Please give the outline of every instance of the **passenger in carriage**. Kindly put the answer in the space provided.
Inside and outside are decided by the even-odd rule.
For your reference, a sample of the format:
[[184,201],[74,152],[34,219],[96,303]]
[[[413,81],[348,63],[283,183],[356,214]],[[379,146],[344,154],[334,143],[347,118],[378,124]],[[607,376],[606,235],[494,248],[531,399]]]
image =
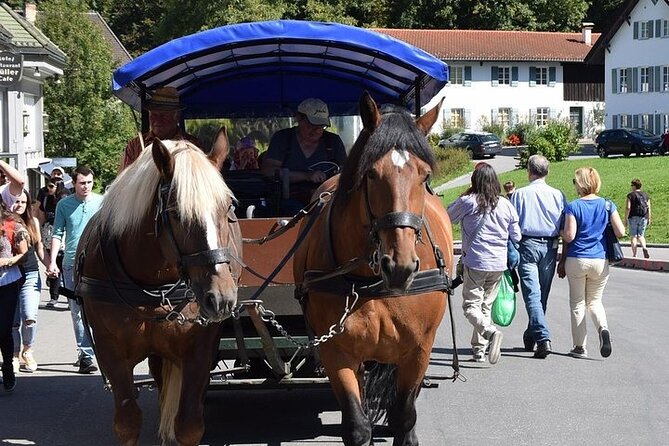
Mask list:
[[149,113],[149,120],[150,130],[142,135],[143,139],[143,147],[138,136],[129,141],[125,148],[119,169],[119,173],[123,170],[138,158],[143,148],[151,144],[156,137],[162,140],[170,140],[183,139],[187,140],[202,149],[203,145],[196,137],[187,133],[178,126],[181,120],[181,112],[184,108],[181,104],[177,89],[173,87],[159,87],[151,96],[145,106]]
[[246,136],[239,140],[235,147],[232,159],[230,170],[255,170],[259,169],[259,161],[258,163],[259,152],[256,146],[254,138]]
[[283,215],[294,215],[308,203],[313,192],[322,182],[339,171],[346,159],[346,152],[341,138],[336,134],[325,130],[330,124],[328,107],[321,99],[309,98],[299,104],[295,118],[298,126],[277,131],[271,139],[268,150],[264,155],[261,167],[262,173],[269,177],[274,177],[279,169],[283,177],[287,175],[290,186],[290,197],[284,196],[280,207]]

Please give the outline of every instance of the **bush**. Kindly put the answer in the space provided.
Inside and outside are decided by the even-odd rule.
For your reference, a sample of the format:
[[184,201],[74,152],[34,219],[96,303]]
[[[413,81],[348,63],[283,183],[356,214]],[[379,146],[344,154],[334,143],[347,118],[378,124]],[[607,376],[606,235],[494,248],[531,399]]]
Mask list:
[[464,131],[464,129],[458,127],[454,127],[446,126],[442,131],[438,139],[446,139],[457,133]]
[[527,149],[520,151],[520,167],[524,168],[527,167],[527,161],[531,155],[537,154],[541,154],[547,158],[550,162],[566,160],[570,154],[575,153],[578,149],[577,136],[571,124],[565,120],[554,120],[537,130],[532,134],[527,142]]
[[446,149],[435,146],[433,147],[437,161],[437,165],[433,177],[433,182],[437,185],[454,178],[471,170],[471,163],[468,153],[462,149],[454,149],[452,148]]
[[516,135],[519,139],[519,144],[527,144],[531,138],[533,134],[537,131],[536,125],[532,123],[518,123],[509,129],[507,133],[510,135]]

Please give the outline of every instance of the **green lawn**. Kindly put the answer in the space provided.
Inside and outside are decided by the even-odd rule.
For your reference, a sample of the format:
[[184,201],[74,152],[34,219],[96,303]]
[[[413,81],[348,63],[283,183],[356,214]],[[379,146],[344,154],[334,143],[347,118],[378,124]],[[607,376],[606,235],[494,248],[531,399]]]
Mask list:
[[[643,189],[651,196],[652,224],[647,228],[646,236],[648,243],[669,243],[669,156],[637,157],[632,156],[628,158],[618,157],[604,159],[594,158],[580,159],[550,164],[550,173],[547,179],[547,183],[565,192],[568,202],[578,198],[572,183],[573,173],[578,167],[589,166],[597,169],[602,179],[602,188],[599,195],[610,199],[616,203],[622,216],[624,209],[627,195],[630,191],[630,183],[632,179],[639,178],[643,185]],[[515,182],[517,187],[522,187],[528,183],[526,170],[517,170],[500,174],[500,183],[511,180]],[[467,187],[462,187],[447,190],[443,192],[443,201],[445,206],[455,200]],[[459,239],[459,227],[454,227],[455,237]]]

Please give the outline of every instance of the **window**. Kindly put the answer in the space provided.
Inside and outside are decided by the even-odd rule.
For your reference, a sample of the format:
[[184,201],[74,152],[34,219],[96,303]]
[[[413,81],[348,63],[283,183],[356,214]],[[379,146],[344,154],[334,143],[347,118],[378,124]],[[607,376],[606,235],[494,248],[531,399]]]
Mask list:
[[499,67],[498,72],[498,79],[499,85],[511,85],[511,67]]
[[669,92],[669,66],[663,66],[662,69],[662,87],[661,91],[668,92]]
[[651,122],[650,115],[646,114],[641,114],[640,117],[639,127],[651,131],[652,129],[650,128]]
[[661,37],[669,37],[669,20],[662,20],[661,27]]
[[466,128],[465,121],[465,110],[461,108],[451,109],[450,120],[450,126],[458,128]]
[[619,93],[626,93],[627,91],[627,69],[619,69]]
[[626,127],[630,127],[631,125],[631,120],[629,119],[629,115],[620,115],[620,127],[624,128]]
[[546,67],[537,67],[536,70],[536,85],[548,85],[548,68]]
[[509,128],[511,123],[511,115],[512,111],[511,108],[499,108],[498,111],[497,119],[497,123],[503,127],[505,129]]
[[464,85],[464,67],[460,66],[451,66],[449,74],[450,78],[449,80],[451,84],[456,85]]
[[649,68],[647,67],[640,67],[640,91],[643,92],[648,92],[649,90]]
[[549,113],[549,108],[545,107],[541,107],[536,109],[536,125],[540,127],[544,126],[548,123]]
[[648,22],[644,21],[645,22],[640,22],[640,34],[639,38],[642,39],[647,39],[651,37],[650,32],[650,28],[649,24],[652,22]]

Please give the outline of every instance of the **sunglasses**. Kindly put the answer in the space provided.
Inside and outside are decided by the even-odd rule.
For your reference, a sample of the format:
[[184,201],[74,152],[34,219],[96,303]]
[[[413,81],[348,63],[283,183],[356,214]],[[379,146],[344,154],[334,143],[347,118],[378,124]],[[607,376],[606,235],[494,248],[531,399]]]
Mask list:
[[47,187],[50,188],[54,188],[56,187],[55,184],[48,184]]

